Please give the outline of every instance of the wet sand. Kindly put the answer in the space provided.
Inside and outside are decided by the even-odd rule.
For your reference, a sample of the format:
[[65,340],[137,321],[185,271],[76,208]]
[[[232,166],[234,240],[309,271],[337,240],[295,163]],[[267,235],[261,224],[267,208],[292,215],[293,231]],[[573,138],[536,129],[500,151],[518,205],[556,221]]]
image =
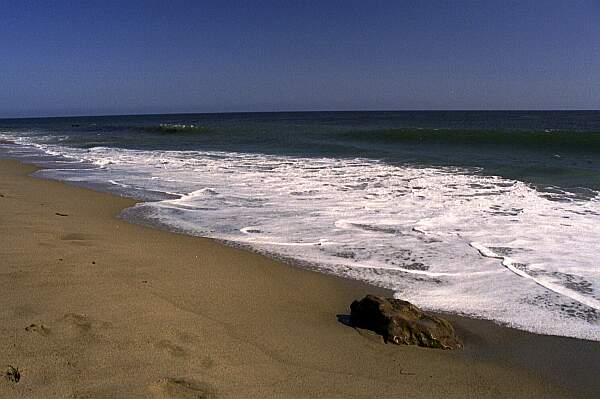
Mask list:
[[290,266],[255,254],[221,245],[211,240],[180,235],[130,224],[116,217],[122,209],[134,205],[133,200],[27,176],[36,169],[14,161],[0,160],[0,333],[0,361],[3,375],[10,365],[19,370],[20,380],[0,375],[0,398],[196,398],[307,397],[344,398],[532,398],[599,397],[600,381],[596,376],[600,362],[600,343],[525,333],[479,320],[450,316],[465,344],[464,350],[446,351],[384,344],[379,336],[343,325],[337,316],[347,314],[350,302],[369,293],[387,293],[380,289]]

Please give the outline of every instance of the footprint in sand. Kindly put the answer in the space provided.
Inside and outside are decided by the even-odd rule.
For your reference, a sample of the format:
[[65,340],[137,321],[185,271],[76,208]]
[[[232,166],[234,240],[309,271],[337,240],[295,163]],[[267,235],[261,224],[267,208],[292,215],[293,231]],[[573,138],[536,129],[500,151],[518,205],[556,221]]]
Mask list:
[[75,391],[67,398],[72,399],[95,399],[106,398],[106,399],[115,397],[115,393],[110,387],[102,388],[93,387],[88,389],[78,390]]
[[82,241],[91,240],[95,238],[93,235],[81,233],[70,233],[62,235],[60,237],[61,240],[70,241]]
[[164,350],[172,356],[177,357],[183,357],[187,355],[187,353],[183,347],[179,346],[168,340],[165,339],[160,341],[155,345],[159,348]]
[[205,382],[195,381],[190,379],[180,378],[164,378],[152,384],[151,384],[149,388],[154,398],[159,399],[208,399],[217,398],[216,391],[213,386]]
[[25,331],[30,332],[35,332],[40,334],[41,335],[46,336],[50,334],[50,328],[42,324],[37,324],[33,323],[26,327],[25,326]]
[[63,321],[65,321],[67,325],[73,328],[81,333],[89,333],[92,328],[92,323],[90,319],[86,316],[81,314],[69,313],[64,316]]
[[[161,349],[166,352],[170,355],[174,357],[179,357],[181,358],[190,356],[189,351],[183,346],[177,344],[167,339],[163,339],[155,344],[157,348]],[[207,369],[214,367],[215,363],[213,359],[208,356],[206,356],[200,360],[200,365]],[[197,341],[195,340],[191,341],[190,337],[186,335],[178,334],[178,338],[180,338],[182,342],[187,343],[192,343]],[[194,357],[197,357],[197,354],[194,354]]]
[[67,313],[60,321],[63,325],[67,327],[68,332],[74,335],[81,336],[86,336],[93,335],[95,330],[99,330],[111,327],[111,324],[103,321],[94,320],[83,314],[71,313]]
[[[198,336],[194,334],[186,332],[180,331],[175,334],[176,340],[184,345],[188,345],[192,347],[198,348],[202,344],[203,340]],[[215,362],[212,358],[208,356],[204,356],[200,362],[201,366],[207,369],[213,368],[215,366]],[[197,352],[192,356],[197,359],[199,354]]]
[[201,364],[203,368],[209,369],[213,368],[215,365],[215,361],[210,357],[206,356],[201,360]]
[[60,240],[69,242],[69,243],[73,245],[86,246],[93,245],[89,242],[95,238],[95,237],[91,235],[80,233],[68,233],[70,234],[66,234],[59,236]]

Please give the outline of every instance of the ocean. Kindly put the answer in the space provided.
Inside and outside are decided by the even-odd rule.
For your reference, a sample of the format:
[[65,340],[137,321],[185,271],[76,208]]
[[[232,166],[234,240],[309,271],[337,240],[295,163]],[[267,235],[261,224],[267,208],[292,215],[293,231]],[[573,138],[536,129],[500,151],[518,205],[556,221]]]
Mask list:
[[389,288],[398,296],[427,309],[487,319],[531,332],[600,340],[600,112],[424,111],[420,112],[318,112],[198,114],[15,119],[0,119],[0,157],[14,158],[43,167],[35,175],[140,199],[140,204],[123,211],[122,217],[130,221],[209,238],[256,251],[304,267]]

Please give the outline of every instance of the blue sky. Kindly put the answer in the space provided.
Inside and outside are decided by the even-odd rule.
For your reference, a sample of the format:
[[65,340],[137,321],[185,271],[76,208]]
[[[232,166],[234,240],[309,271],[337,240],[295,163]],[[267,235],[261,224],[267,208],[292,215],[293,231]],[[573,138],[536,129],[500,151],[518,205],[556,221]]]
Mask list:
[[488,109],[600,109],[600,0],[528,1],[200,1],[0,1],[0,117],[21,116],[193,112],[311,110]]

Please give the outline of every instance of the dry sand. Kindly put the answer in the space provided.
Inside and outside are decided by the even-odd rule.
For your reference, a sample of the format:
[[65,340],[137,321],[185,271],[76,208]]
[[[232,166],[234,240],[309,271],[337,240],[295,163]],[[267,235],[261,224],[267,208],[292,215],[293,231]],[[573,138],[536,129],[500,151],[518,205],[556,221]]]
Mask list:
[[35,168],[6,160],[0,162],[0,364],[3,375],[10,365],[20,370],[20,381],[0,375],[0,398],[188,398],[311,397],[340,398],[505,398],[599,397],[600,382],[596,375],[600,361],[600,343],[528,334],[482,321],[451,317],[466,344],[465,350],[447,351],[385,345],[377,335],[345,326],[335,316],[348,313],[348,304],[368,292],[384,292],[357,282],[348,281],[289,266],[252,253],[226,247],[211,240],[184,236],[130,224],[115,217],[123,208],[133,205],[135,201],[28,176]]

